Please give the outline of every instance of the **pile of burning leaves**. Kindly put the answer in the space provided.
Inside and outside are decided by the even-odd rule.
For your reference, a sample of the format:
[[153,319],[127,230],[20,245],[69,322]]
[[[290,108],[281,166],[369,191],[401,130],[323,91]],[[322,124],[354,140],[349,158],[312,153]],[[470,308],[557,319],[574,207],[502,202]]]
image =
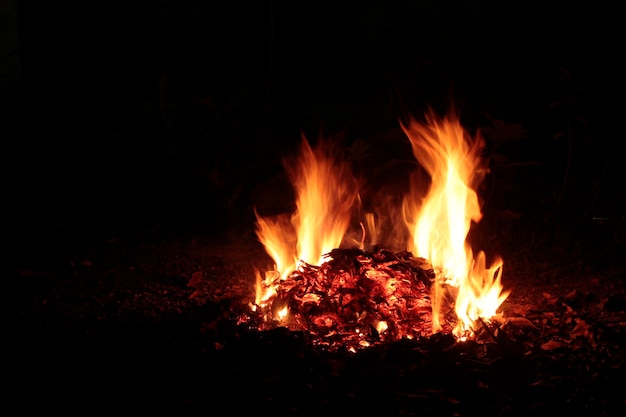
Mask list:
[[312,344],[329,350],[346,349],[352,351],[373,345],[405,339],[415,339],[428,336],[432,333],[432,310],[430,292],[436,275],[433,268],[427,260],[414,256],[408,251],[397,253],[377,248],[371,252],[355,249],[335,249],[326,256],[330,259],[317,267],[301,261],[299,267],[283,280],[277,275],[271,284],[276,286],[275,295],[262,305],[253,305],[249,312],[239,315],[238,322],[256,330],[269,330],[280,327],[302,332],[310,338]]
[[[479,135],[473,138],[463,128],[454,110],[441,119],[432,110],[426,114],[425,124],[413,119],[401,126],[411,144],[413,155],[424,171],[407,172],[412,186],[400,203],[388,207],[384,199],[366,210],[361,199],[361,180],[354,173],[349,160],[336,141],[329,138],[321,138],[313,145],[303,136],[299,154],[283,161],[295,194],[295,211],[274,216],[264,216],[256,212],[256,234],[275,264],[274,270],[267,271],[263,280],[258,273],[255,301],[239,321],[254,329],[265,330],[281,327],[303,331],[310,336],[313,344],[335,349],[341,347],[352,351],[379,343],[430,336],[433,332],[454,333],[457,338],[473,337],[476,327],[484,327],[480,317],[490,318],[496,316],[498,307],[507,296],[500,283],[501,263],[499,259],[489,267],[482,250],[475,259],[465,240],[472,222],[478,222],[482,217],[476,186],[484,175],[482,151],[485,143]],[[349,226],[356,224],[355,213],[364,214],[359,220],[362,232],[359,249],[373,245],[371,250],[345,248],[341,245],[357,243]],[[396,243],[404,240],[403,252],[395,253],[378,248],[388,231]],[[406,230],[393,226],[387,231],[380,221],[387,218],[396,219],[395,223],[406,226]],[[427,182],[421,174],[429,174]],[[425,192],[420,185],[428,185]]]

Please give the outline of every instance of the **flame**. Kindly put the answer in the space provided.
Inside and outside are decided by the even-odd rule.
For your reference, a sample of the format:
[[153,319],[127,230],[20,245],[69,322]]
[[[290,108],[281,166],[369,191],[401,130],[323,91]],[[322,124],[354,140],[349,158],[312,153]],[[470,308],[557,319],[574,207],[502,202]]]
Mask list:
[[508,294],[503,292],[500,280],[502,268],[501,259],[496,260],[491,268],[486,268],[486,255],[480,251],[475,261],[467,238],[472,222],[478,222],[483,218],[476,189],[486,171],[481,153],[485,144],[480,134],[473,138],[463,129],[456,114],[452,111],[440,119],[432,110],[426,113],[426,123],[421,123],[413,119],[402,127],[410,141],[415,158],[431,177],[430,186],[425,197],[410,192],[404,202],[403,213],[412,237],[407,248],[416,255],[428,259],[437,269],[437,278],[433,286],[432,304],[433,308],[433,333],[442,330],[444,301],[452,297],[458,322],[452,333],[461,338],[469,333],[478,318],[491,319]]
[[[294,214],[265,218],[257,214],[256,233],[259,240],[275,263],[275,268],[282,279],[295,270],[300,262],[316,265],[322,264],[330,251],[339,247],[350,225],[353,207],[358,200],[358,187],[349,165],[335,142],[323,138],[319,139],[315,147],[311,146],[307,139],[303,134],[299,156],[292,160],[287,158],[283,163],[296,192],[296,209]],[[257,292],[256,303],[268,299],[275,289],[276,275],[270,274],[261,282],[266,291],[260,291],[257,278]]]
[[[432,110],[426,113],[426,123],[421,123],[413,119],[401,126],[410,141],[414,156],[430,177],[429,188],[425,194],[419,191],[422,187],[413,186],[402,203],[401,214],[395,223],[404,223],[408,230],[407,250],[415,256],[426,259],[436,268],[436,277],[431,289],[432,321],[432,333],[440,332],[450,315],[455,325],[452,333],[459,338],[472,336],[475,323],[479,320],[489,320],[497,315],[497,310],[508,295],[501,286],[502,261],[497,258],[489,268],[484,252],[479,251],[475,259],[467,238],[472,222],[479,222],[482,216],[477,190],[485,172],[484,159],[481,154],[485,144],[480,134],[473,138],[464,130],[457,115],[452,111],[441,119]],[[267,218],[256,214],[256,234],[275,264],[274,270],[266,272],[264,277],[257,273],[256,295],[254,306],[267,306],[278,294],[277,289],[286,278],[302,264],[321,265],[329,258],[329,253],[343,243],[359,200],[358,182],[335,142],[320,138],[314,148],[303,135],[299,154],[294,158],[283,161],[296,194],[296,210],[292,213]],[[363,229],[367,228],[373,242],[377,242],[378,237],[373,214],[369,213],[360,224]],[[282,305],[272,317],[283,321],[289,313]],[[387,328],[387,323],[382,321],[377,325],[379,333]],[[396,282],[391,278],[387,285],[392,285]],[[453,305],[454,311],[446,309]]]

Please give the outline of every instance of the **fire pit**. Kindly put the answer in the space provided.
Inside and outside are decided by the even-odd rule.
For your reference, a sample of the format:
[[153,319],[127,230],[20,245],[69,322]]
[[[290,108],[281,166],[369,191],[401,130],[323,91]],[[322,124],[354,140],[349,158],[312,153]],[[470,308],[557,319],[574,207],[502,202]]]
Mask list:
[[[475,257],[466,240],[472,222],[478,222],[482,216],[476,189],[485,173],[484,142],[478,134],[474,139],[464,130],[457,115],[452,111],[442,119],[430,110],[424,124],[412,119],[402,127],[411,144],[415,158],[430,176],[426,195],[418,194],[423,184],[417,184],[406,194],[401,207],[377,207],[378,212],[364,212],[360,204],[359,179],[355,178],[337,146],[329,140],[320,139],[315,148],[303,137],[300,156],[284,161],[296,192],[296,212],[269,218],[257,214],[257,235],[276,264],[274,269],[258,274],[256,296],[249,312],[240,318],[241,322],[262,331],[281,326],[306,332],[314,345],[353,350],[399,339],[425,337],[438,332],[451,333],[458,339],[474,338],[478,327],[488,326],[499,317],[497,310],[508,294],[501,285],[502,262],[498,260],[489,268],[483,251]],[[392,252],[376,237],[390,234],[377,226],[378,219],[398,215],[394,223],[406,226],[394,240],[407,235],[406,246],[401,252]],[[354,213],[359,213],[360,239],[350,229]]]

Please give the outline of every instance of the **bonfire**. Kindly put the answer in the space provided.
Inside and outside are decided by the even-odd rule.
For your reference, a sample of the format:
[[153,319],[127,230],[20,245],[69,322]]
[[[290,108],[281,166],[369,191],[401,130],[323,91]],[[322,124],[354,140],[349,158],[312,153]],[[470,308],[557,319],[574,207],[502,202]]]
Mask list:
[[[497,257],[490,266],[483,251],[474,252],[467,240],[471,225],[480,221],[482,216],[477,190],[484,176],[486,163],[482,155],[485,143],[480,134],[472,136],[463,128],[456,113],[452,111],[440,118],[434,111],[428,111],[423,122],[413,118],[400,125],[410,143],[415,160],[430,177],[425,188],[416,174],[399,208],[378,207],[376,212],[363,212],[358,181],[336,142],[321,137],[314,146],[303,136],[297,158],[284,160],[284,165],[295,191],[295,212],[270,217],[256,216],[256,235],[275,264],[271,270],[257,272],[255,301],[250,302],[250,310],[240,321],[260,330],[282,327],[305,332],[313,343],[333,349],[342,348],[353,350],[400,339],[425,337],[438,333],[452,334],[457,340],[477,338],[479,329],[492,333],[500,317],[499,308],[509,295],[500,282],[504,263]],[[394,224],[402,226],[406,241],[401,251],[391,251],[376,237],[389,235],[378,229],[379,219],[395,215]],[[354,239],[351,225],[355,224],[355,213],[359,214],[360,239]]]

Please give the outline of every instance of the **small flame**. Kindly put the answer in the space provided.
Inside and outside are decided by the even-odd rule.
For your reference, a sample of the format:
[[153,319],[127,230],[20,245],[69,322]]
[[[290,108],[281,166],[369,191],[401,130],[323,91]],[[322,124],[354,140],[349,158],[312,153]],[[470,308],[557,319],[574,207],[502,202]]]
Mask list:
[[[453,333],[460,337],[470,332],[475,321],[480,318],[491,319],[508,294],[503,292],[500,281],[502,262],[498,259],[491,268],[486,268],[485,254],[481,251],[474,262],[472,250],[466,240],[472,222],[480,222],[482,215],[476,190],[486,171],[481,154],[485,144],[480,134],[473,138],[464,130],[454,111],[440,119],[431,111],[426,114],[425,125],[412,119],[408,125],[401,126],[411,143],[414,156],[431,177],[430,187],[425,197],[410,192],[405,200],[403,210],[412,240],[408,243],[409,249],[416,255],[428,259],[438,270],[437,279],[433,286],[433,333],[442,330],[444,300],[452,296],[458,321]],[[451,293],[457,288],[456,295]]]
[[[321,138],[314,149],[303,134],[299,156],[294,159],[285,159],[284,165],[296,193],[296,210],[292,215],[284,214],[274,217],[265,218],[257,214],[256,233],[258,238],[275,263],[275,269],[283,279],[296,269],[299,263],[303,262],[313,265],[320,265],[325,261],[324,256],[334,249],[339,247],[350,225],[353,207],[358,200],[358,187],[349,165],[335,142]],[[263,280],[264,291],[259,290],[259,284],[257,279],[257,302],[268,299],[275,290],[275,275]]]

